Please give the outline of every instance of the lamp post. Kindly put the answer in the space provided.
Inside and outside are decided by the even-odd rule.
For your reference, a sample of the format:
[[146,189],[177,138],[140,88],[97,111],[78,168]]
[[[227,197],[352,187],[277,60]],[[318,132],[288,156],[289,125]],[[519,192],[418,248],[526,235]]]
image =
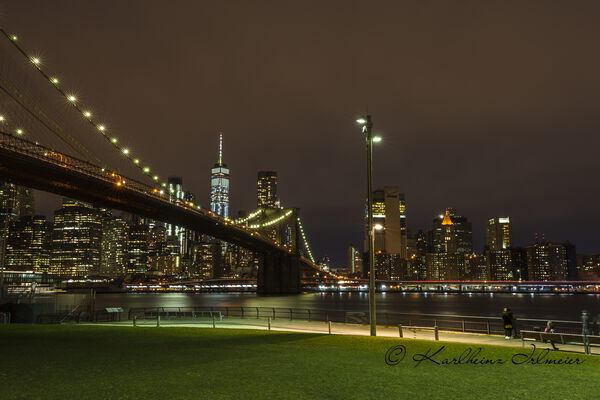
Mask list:
[[[375,257],[374,249],[375,237],[374,231],[377,230],[373,224],[373,210],[372,167],[372,150],[374,142],[380,142],[381,138],[377,136],[373,136],[371,115],[367,115],[356,120],[362,127],[362,131],[365,135],[366,148],[367,154],[367,216],[366,231],[368,235],[369,275],[369,309],[370,331],[370,336],[376,336],[376,305],[375,298],[376,290]],[[379,224],[379,229],[383,228]]]

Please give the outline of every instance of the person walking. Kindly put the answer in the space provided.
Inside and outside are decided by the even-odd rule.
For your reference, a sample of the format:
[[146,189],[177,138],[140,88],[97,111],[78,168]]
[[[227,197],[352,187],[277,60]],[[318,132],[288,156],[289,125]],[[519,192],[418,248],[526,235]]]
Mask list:
[[[547,324],[547,325],[544,331],[546,333],[555,333],[555,330],[552,321],[548,321]],[[555,345],[554,341],[550,339],[549,341],[553,348],[553,350],[559,350]]]
[[505,334],[505,339],[509,340],[510,339],[512,338],[513,327],[514,323],[514,318],[512,313],[510,309],[506,307],[503,310],[502,316]]

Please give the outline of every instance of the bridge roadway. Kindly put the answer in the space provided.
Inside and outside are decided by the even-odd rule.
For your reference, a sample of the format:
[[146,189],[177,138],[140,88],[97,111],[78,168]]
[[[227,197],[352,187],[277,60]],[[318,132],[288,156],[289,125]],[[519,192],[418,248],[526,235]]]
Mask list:
[[305,258],[291,252],[287,248],[244,226],[234,224],[232,220],[223,218],[192,203],[172,198],[161,190],[122,176],[117,173],[76,158],[4,132],[0,132],[0,180],[92,203],[96,205],[119,210],[187,228],[245,248],[260,254],[263,262],[258,272],[257,287],[258,293],[300,293],[300,280],[321,276],[325,273],[315,264]]

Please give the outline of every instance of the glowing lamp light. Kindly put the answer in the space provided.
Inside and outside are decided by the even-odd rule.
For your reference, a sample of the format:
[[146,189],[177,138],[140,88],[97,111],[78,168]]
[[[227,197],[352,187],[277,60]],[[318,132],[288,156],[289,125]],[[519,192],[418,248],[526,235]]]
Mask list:
[[128,155],[130,151],[129,149],[125,148],[123,149],[122,150],[123,154]]
[[161,185],[162,187],[166,187],[167,185],[167,184],[163,182]]
[[106,127],[103,125],[99,125],[98,128],[98,130],[102,132],[106,130]]
[[143,172],[147,173],[150,172],[150,168],[148,167],[144,167],[143,170]]
[[115,144],[118,142],[118,139],[116,138],[112,138],[111,141],[114,145]]
[[77,101],[77,97],[73,95],[68,95],[67,97],[68,101],[72,102],[76,102]]
[[55,77],[53,77],[52,79],[51,77],[51,82],[56,85],[59,83],[59,79]]
[[17,41],[18,39],[19,38],[15,35],[11,35],[10,37],[12,41]]
[[153,178],[155,181],[159,180],[159,177],[156,175],[154,175]]
[[3,122],[5,119],[5,117],[1,115],[0,116],[0,122]]
[[374,136],[372,139],[374,143],[378,143],[382,141],[382,137],[380,136]]
[[24,133],[22,129],[18,128],[20,129],[16,129],[16,133],[20,135],[22,135]]
[[136,164],[139,164],[140,162],[140,160],[139,159],[135,159],[132,161]]
[[38,65],[42,62],[41,61],[38,57],[33,57],[32,56],[31,61],[34,65]]
[[86,118],[88,118],[92,117],[92,113],[89,111],[84,111],[83,114]]
[[379,224],[375,224],[373,227],[374,230],[382,230],[384,228],[383,225]]
[[362,125],[366,124],[367,120],[366,119],[361,117],[362,118],[359,118],[355,121],[359,124]]

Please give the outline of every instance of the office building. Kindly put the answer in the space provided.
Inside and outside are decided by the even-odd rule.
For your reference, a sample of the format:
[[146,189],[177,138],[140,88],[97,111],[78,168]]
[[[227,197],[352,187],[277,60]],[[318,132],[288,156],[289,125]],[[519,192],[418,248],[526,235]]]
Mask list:
[[219,152],[218,161],[211,170],[211,180],[210,203],[210,207],[211,211],[220,216],[228,218],[229,214],[230,172],[223,160],[223,133],[219,131]]
[[66,277],[81,277],[92,274],[98,274],[100,267],[102,227],[102,214],[100,210],[92,205],[78,200],[64,199],[62,207],[54,213],[54,220],[51,239],[52,256],[49,269],[51,273]]
[[277,195],[277,172],[273,171],[258,171],[257,190],[257,204],[259,208],[280,208],[280,202]]
[[48,272],[50,259],[49,246],[50,242],[49,237],[49,225],[44,216],[21,216],[17,220],[10,223],[8,236],[6,246],[6,268],[10,270],[19,271],[32,271],[41,273]]

